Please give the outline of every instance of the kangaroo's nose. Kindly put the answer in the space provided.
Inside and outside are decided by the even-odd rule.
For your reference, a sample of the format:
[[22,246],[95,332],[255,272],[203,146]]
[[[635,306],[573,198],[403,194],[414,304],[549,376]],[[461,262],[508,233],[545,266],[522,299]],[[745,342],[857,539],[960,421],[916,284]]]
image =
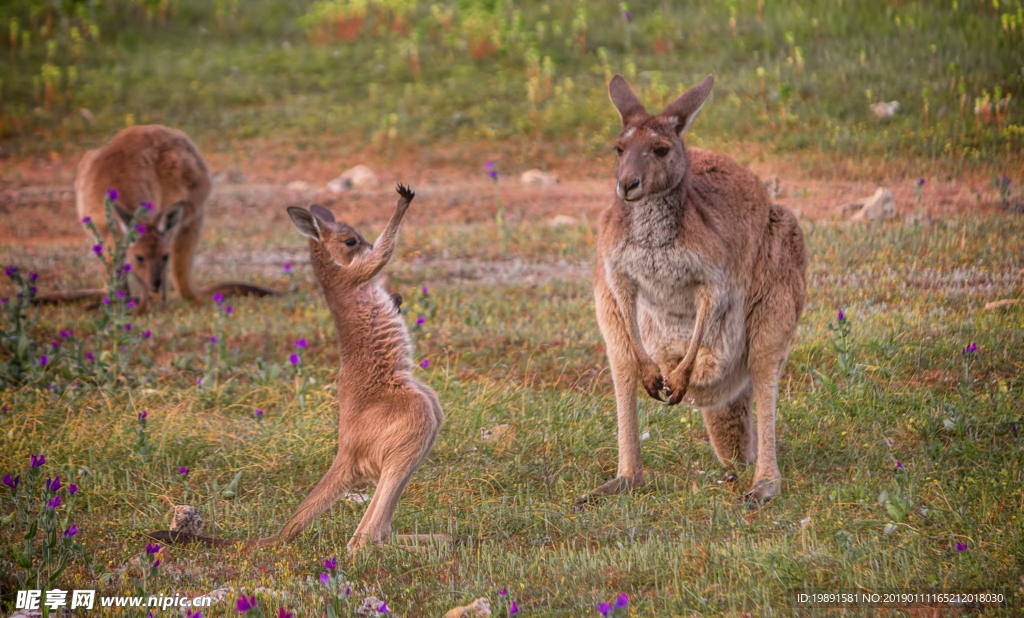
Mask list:
[[633,190],[639,188],[641,182],[639,179],[635,179],[627,183],[624,190],[627,195]]

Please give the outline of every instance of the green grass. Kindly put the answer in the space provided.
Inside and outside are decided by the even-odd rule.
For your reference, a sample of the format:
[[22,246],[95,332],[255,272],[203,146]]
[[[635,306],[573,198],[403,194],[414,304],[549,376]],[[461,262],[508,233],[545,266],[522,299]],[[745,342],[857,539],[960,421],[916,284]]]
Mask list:
[[[570,143],[578,153],[605,149],[618,124],[604,91],[611,73],[623,72],[652,110],[657,110],[708,73],[716,74],[715,101],[704,110],[692,140],[720,149],[753,142],[769,153],[822,152],[855,166],[873,160],[872,174],[908,173],[908,161],[940,161],[951,171],[990,165],[997,175],[1018,169],[1024,147],[1024,17],[1021,0],[959,2],[846,0],[766,1],[759,17],[759,0],[628,3],[632,21],[625,21],[618,1],[523,3],[504,1],[416,2],[373,1],[352,41],[316,33],[335,32],[334,22],[318,20],[309,2],[167,0],[162,14],[158,3],[68,3],[63,15],[38,0],[19,0],[0,10],[0,23],[17,22],[30,41],[13,50],[7,36],[0,44],[0,133],[17,153],[60,151],[72,144],[96,145],[129,123],[162,123],[186,130],[207,152],[234,152],[244,140],[269,138],[301,141],[326,135],[344,137],[343,150],[391,152],[415,144],[432,147],[471,140],[499,144],[511,140],[523,152],[542,142]],[[900,112],[888,122],[874,118],[869,103],[899,100]],[[1011,99],[999,120],[974,113],[1007,96]],[[72,37],[71,27],[85,32],[96,25],[97,36]],[[348,2],[320,3],[343,12]],[[490,41],[487,53],[477,51],[482,40]]]
[[[394,524],[396,532],[444,532],[461,540],[452,550],[413,553],[386,547],[339,561],[357,596],[374,593],[402,616],[438,616],[449,608],[507,587],[525,616],[596,616],[596,603],[627,591],[635,615],[761,615],[794,613],[794,590],[1000,591],[1022,602],[1020,574],[1024,569],[1024,416],[1024,308],[981,309],[991,299],[1020,296],[1024,225],[1020,219],[980,216],[917,227],[805,225],[810,259],[808,303],[781,383],[778,428],[783,494],[757,511],[742,502],[753,471],[726,485],[696,411],[642,401],[643,458],[652,484],[629,495],[611,497],[580,513],[570,507],[576,497],[612,476],[616,461],[614,405],[585,269],[593,253],[593,235],[586,228],[563,230],[557,253],[548,227],[430,226],[403,231],[400,254],[388,269],[393,286],[406,297],[410,325],[423,312],[428,322],[414,332],[417,361],[429,358],[433,365],[417,374],[438,392],[447,417],[437,444],[404,493]],[[219,535],[238,539],[275,533],[327,467],[335,451],[336,397],[330,386],[337,371],[333,326],[307,269],[300,266],[298,293],[272,300],[237,300],[225,332],[230,350],[237,345],[237,363],[223,369],[217,382],[198,389],[214,308],[191,310],[179,301],[136,322],[154,333],[126,382],[104,390],[85,385],[58,399],[45,387],[64,379],[48,371],[32,382],[0,392],[0,471],[24,474],[30,454],[46,453],[45,476],[57,473],[81,486],[73,522],[107,576],[93,577],[76,561],[67,573],[64,588],[100,587],[102,594],[130,594],[139,570],[128,563],[145,545],[140,533],[167,527],[171,504],[196,504]],[[150,589],[198,593],[222,587],[284,591],[300,616],[323,615],[326,594],[317,580],[323,558],[340,555],[365,506],[342,500],[292,546],[259,550],[173,548]],[[48,271],[74,263],[55,243],[0,249],[1,261]],[[581,265],[575,276],[520,283],[499,267],[511,248],[529,265]],[[45,342],[67,326],[87,338],[93,319],[76,306],[42,310],[37,335]],[[256,363],[284,365],[298,337],[307,337],[305,410],[288,371],[268,380]],[[829,325],[841,307],[850,319],[857,369],[847,377],[838,370]],[[465,280],[442,267],[437,246],[496,267],[492,279]],[[134,451],[136,413],[148,409],[151,452],[145,461]],[[908,496],[907,512],[890,535],[883,530],[895,517],[879,500],[881,494]],[[501,446],[481,440],[481,430],[509,424],[515,437]],[[223,499],[218,490],[242,471],[237,498]],[[979,344],[967,381],[961,349],[972,342]],[[280,236],[282,250],[303,253],[297,234]],[[0,527],[2,545],[16,542],[20,529]],[[220,605],[203,616],[235,616],[234,606]],[[74,276],[97,277],[97,267],[86,261]],[[8,492],[0,487],[0,517],[10,509]],[[276,614],[278,604],[263,591],[259,602]],[[262,424],[253,419],[256,407],[267,411]],[[193,470],[186,480],[176,472],[182,464]],[[260,278],[278,280],[277,265]]]

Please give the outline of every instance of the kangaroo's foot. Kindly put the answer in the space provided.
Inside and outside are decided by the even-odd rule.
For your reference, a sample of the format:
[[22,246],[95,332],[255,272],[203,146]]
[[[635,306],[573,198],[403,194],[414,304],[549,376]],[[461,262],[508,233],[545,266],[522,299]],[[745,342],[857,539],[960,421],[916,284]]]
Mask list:
[[630,477],[624,476],[619,476],[605,483],[586,494],[580,497],[574,505],[578,509],[583,507],[592,502],[598,497],[606,495],[613,495],[627,492],[634,488],[639,488],[646,484],[646,479],[645,475],[642,471]]
[[754,506],[767,502],[779,494],[781,489],[781,475],[776,471],[773,475],[759,478],[755,478],[751,489],[745,496],[747,502]]

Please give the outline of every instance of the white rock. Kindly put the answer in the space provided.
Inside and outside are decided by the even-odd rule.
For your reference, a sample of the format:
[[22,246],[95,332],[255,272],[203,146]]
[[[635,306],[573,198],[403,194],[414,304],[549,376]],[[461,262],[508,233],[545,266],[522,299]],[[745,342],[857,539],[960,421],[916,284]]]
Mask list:
[[550,227],[573,226],[579,225],[579,220],[574,217],[566,215],[558,215],[549,220],[548,224]]
[[454,608],[445,613],[444,618],[484,618],[492,616],[491,608],[489,599],[482,597],[477,599],[470,605]]
[[871,109],[878,118],[892,118],[901,105],[898,101],[891,101],[889,102],[881,102],[870,105]]
[[352,182],[348,179],[338,178],[327,182],[326,189],[332,193],[339,194],[352,189]]
[[351,188],[360,189],[375,188],[380,184],[379,180],[375,173],[367,165],[359,164],[349,169],[339,176],[339,180],[348,180]]
[[287,190],[300,193],[304,193],[310,190],[310,186],[307,182],[299,180],[294,181],[290,182],[285,186]]
[[849,220],[854,222],[865,221],[885,221],[896,217],[896,204],[893,194],[890,190],[883,188],[879,188],[874,195],[861,201],[863,205]]
[[520,179],[522,184],[526,185],[549,186],[560,183],[560,179],[557,175],[536,169],[524,171]]

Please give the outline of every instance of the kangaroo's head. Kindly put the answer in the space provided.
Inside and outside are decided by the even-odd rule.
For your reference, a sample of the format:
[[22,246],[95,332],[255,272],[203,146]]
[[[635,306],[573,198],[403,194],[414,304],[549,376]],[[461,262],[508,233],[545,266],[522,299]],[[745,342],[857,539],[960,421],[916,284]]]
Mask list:
[[304,208],[292,206],[287,209],[289,215],[300,234],[322,245],[334,263],[346,267],[358,256],[370,250],[374,247],[349,225],[342,222],[337,222],[331,212],[319,204],[313,204],[308,211]]
[[615,75],[609,83],[609,96],[620,115],[622,130],[614,143],[616,154],[616,195],[628,203],[667,192],[679,185],[688,170],[688,157],[682,138],[712,90],[713,78],[710,74],[697,85],[687,91],[657,115],[650,115],[621,75]]
[[[131,266],[131,271],[145,287],[143,294],[150,298],[163,296],[166,289],[167,268],[169,261],[174,232],[184,216],[185,202],[179,202],[162,212],[143,216],[137,224],[140,231],[134,243],[129,246],[125,258],[125,264]],[[115,201],[114,208],[122,229],[126,230],[135,215]]]

